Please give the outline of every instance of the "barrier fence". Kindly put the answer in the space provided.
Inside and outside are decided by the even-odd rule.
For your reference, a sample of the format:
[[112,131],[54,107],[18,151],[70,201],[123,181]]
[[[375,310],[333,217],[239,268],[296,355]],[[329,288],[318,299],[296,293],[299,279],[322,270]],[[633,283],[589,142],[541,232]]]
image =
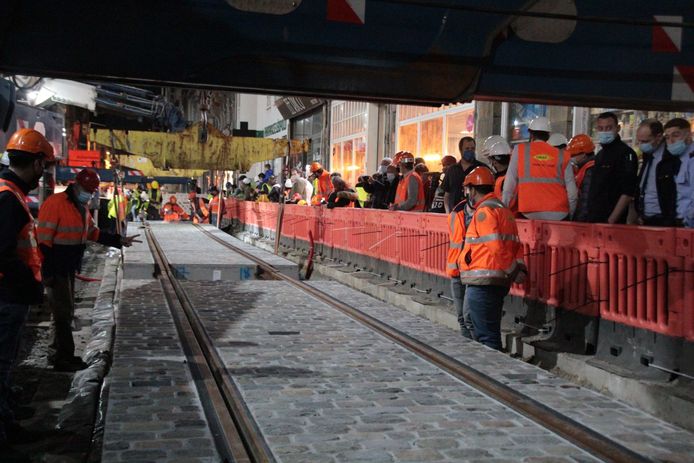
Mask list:
[[[684,229],[542,221],[517,220],[518,230],[529,275],[524,284],[511,286],[511,294],[580,313],[667,335],[694,341],[694,230]],[[310,230],[323,253],[340,250],[402,266],[445,278],[446,255],[448,248],[448,217],[443,214],[398,212],[368,209],[341,208],[329,210],[323,207],[285,205],[280,236],[298,246],[307,245]],[[247,202],[228,199],[226,219],[237,220],[257,232],[275,236],[279,204]]]

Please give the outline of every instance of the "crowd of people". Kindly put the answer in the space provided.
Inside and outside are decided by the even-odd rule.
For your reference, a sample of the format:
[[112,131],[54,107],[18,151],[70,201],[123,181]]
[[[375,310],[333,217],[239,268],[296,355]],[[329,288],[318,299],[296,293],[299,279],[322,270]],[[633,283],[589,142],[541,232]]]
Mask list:
[[349,185],[338,172],[329,173],[319,162],[312,162],[307,179],[301,169],[292,170],[284,182],[274,175],[270,166],[255,180],[241,175],[240,186],[229,185],[228,195],[241,200],[297,203],[316,206],[369,208],[419,212],[450,213],[463,198],[463,183],[468,174],[478,166],[490,168],[495,176],[495,195],[520,218],[618,224],[639,224],[653,226],[694,226],[694,146],[690,124],[686,119],[675,118],[663,123],[654,119],[646,119],[637,126],[635,146],[642,156],[621,140],[619,120],[613,112],[599,114],[596,124],[597,146],[588,134],[578,134],[569,140],[562,134],[552,132],[549,120],[541,116],[529,123],[529,140],[513,147],[502,137],[497,135],[487,138],[479,152],[473,137],[464,137],[458,142],[459,159],[452,155],[442,156],[440,172],[430,172],[424,160],[404,150],[382,160],[376,173],[360,176],[355,185]]

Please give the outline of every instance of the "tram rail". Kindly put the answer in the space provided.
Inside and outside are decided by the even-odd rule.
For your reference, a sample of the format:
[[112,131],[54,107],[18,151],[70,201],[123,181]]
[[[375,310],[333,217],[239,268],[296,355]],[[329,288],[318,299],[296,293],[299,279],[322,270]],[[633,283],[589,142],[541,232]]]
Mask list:
[[262,278],[281,280],[337,310],[410,351],[437,367],[549,430],[596,457],[608,462],[621,463],[648,462],[652,460],[640,454],[531,398],[395,328],[297,279],[285,275],[259,258],[237,247],[196,224],[199,231],[229,249],[256,263],[261,271]]
[[234,383],[186,292],[174,274],[164,252],[149,227],[145,231],[155,263],[155,273],[161,284],[175,323],[194,378],[199,385],[199,391],[217,448],[223,461],[241,463],[269,463],[275,460],[244,401],[240,392]]

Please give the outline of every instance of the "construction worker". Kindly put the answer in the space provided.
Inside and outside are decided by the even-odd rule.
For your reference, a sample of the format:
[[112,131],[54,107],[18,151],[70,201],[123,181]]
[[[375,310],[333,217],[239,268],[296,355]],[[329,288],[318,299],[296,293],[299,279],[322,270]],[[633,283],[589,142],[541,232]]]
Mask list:
[[564,149],[567,147],[568,141],[566,136],[560,133],[552,133],[547,141],[547,143],[554,147],[558,149]]
[[27,194],[38,185],[47,164],[55,161],[53,148],[42,134],[32,129],[20,129],[10,137],[7,146],[9,167],[0,174],[0,256],[0,454],[7,458],[16,453],[8,444],[16,438],[15,433],[21,430],[16,423],[10,404],[11,374],[19,349],[20,338],[29,312],[29,306],[42,303],[43,291],[41,269],[41,259],[36,240],[36,232],[33,218],[26,202]]
[[176,196],[171,195],[168,202],[163,206],[162,210],[164,217],[164,221],[171,222],[183,220],[188,220],[189,216],[185,212],[183,208],[179,205],[178,205]]
[[149,200],[147,203],[147,207],[146,212],[148,217],[146,218],[153,220],[157,220],[161,218],[159,212],[161,208],[162,202],[162,192],[159,184],[157,180],[153,180],[150,184],[148,191],[148,196]]
[[504,299],[508,293],[512,282],[522,282],[527,272],[522,257],[522,248],[513,214],[494,194],[495,179],[491,171],[485,167],[477,167],[464,180],[464,192],[470,206],[475,212],[466,230],[464,246],[458,261],[461,283],[467,285],[465,295],[464,305],[472,322],[474,339],[491,348],[501,350],[501,318]]
[[140,209],[142,205],[140,185],[139,184],[137,188],[132,194],[128,206],[131,215],[134,222],[140,222],[139,213]]
[[423,183],[421,177],[414,170],[415,160],[413,154],[406,152],[403,154],[397,153],[395,157],[399,157],[399,165],[400,171],[403,177],[398,184],[396,193],[394,203],[389,206],[390,210],[422,212],[425,207],[425,195]]
[[120,221],[121,230],[125,230],[126,222],[126,211],[128,200],[127,196],[120,194],[116,194],[116,189],[114,189],[114,193],[108,203],[108,219],[113,224],[110,231],[115,234],[118,229],[116,223]]
[[190,202],[191,210],[191,215],[194,223],[209,223],[209,212],[206,200],[200,196],[201,191],[199,187],[193,187],[196,189],[188,193],[190,194],[188,196]]
[[502,196],[504,204],[509,205],[516,195],[518,203],[518,212],[528,219],[549,220],[562,220],[572,215],[576,207],[577,193],[573,170],[570,162],[570,158],[564,150],[555,148],[547,143],[551,129],[549,120],[544,116],[532,120],[529,125],[530,141],[516,146],[505,177]]
[[[487,154],[496,176],[494,192],[498,199],[502,199],[503,186],[510,161],[512,149],[508,143],[504,140],[500,140],[493,144],[489,149]],[[508,207],[515,213],[517,212],[517,201],[516,197],[513,197]]]
[[314,195],[311,202],[314,205],[319,205],[327,201],[328,198],[333,190],[331,180],[331,176],[330,172],[326,171],[320,163],[313,161],[310,167],[313,179],[313,187]]
[[445,213],[444,196],[445,192],[443,190],[442,184],[448,169],[457,163],[457,159],[451,155],[446,155],[441,159],[442,173],[438,178],[434,177],[433,179],[435,187],[435,191],[429,208],[429,212],[440,213]]
[[74,355],[75,348],[71,330],[71,325],[74,314],[74,280],[76,272],[80,269],[82,257],[88,240],[112,247],[130,246],[136,236],[126,237],[101,231],[95,225],[89,211],[85,206],[93,193],[99,187],[100,179],[95,170],[85,169],[77,174],[75,181],[63,192],[52,195],[43,203],[39,211],[37,233],[39,245],[44,258],[42,269],[45,284],[48,289],[47,293],[48,303],[52,311],[55,325],[55,344],[56,352],[52,362],[56,371],[75,371],[83,369],[87,366],[80,357]]
[[573,137],[569,142],[565,151],[571,156],[571,162],[574,169],[576,183],[578,191],[578,197],[577,206],[573,216],[574,221],[584,222],[588,221],[589,209],[588,194],[590,187],[593,168],[595,164],[595,156],[594,154],[595,146],[591,138],[585,134],[580,134]]
[[[221,196],[217,187],[213,185],[209,190],[209,192],[212,197],[210,201],[208,206],[210,217],[210,223],[216,226],[218,222],[218,214],[221,214],[220,220],[224,217],[225,213],[225,200]],[[249,180],[248,178],[243,180]]]
[[462,336],[473,340],[473,331],[472,322],[468,312],[464,304],[465,288],[460,279],[460,273],[458,263],[464,244],[465,232],[470,223],[474,211],[467,205],[467,200],[463,198],[453,209],[449,215],[449,247],[447,257],[446,273],[451,279],[451,294],[456,312]]

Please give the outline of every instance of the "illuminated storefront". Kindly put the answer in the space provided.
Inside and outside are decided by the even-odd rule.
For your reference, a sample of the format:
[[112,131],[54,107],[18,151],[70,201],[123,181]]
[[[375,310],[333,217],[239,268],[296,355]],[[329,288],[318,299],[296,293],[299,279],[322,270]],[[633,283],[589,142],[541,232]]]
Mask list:
[[474,137],[475,121],[474,103],[467,103],[438,107],[406,106],[401,104],[397,109],[397,144],[398,150],[404,150],[412,152],[416,157],[423,157],[430,171],[440,171],[441,166],[440,161],[444,155],[450,154],[459,158],[458,147],[459,140],[466,136]]
[[330,168],[331,172],[339,172],[348,183],[353,186],[360,175],[367,174],[366,164],[368,121],[368,103],[355,101],[333,101],[331,109],[331,159]]

